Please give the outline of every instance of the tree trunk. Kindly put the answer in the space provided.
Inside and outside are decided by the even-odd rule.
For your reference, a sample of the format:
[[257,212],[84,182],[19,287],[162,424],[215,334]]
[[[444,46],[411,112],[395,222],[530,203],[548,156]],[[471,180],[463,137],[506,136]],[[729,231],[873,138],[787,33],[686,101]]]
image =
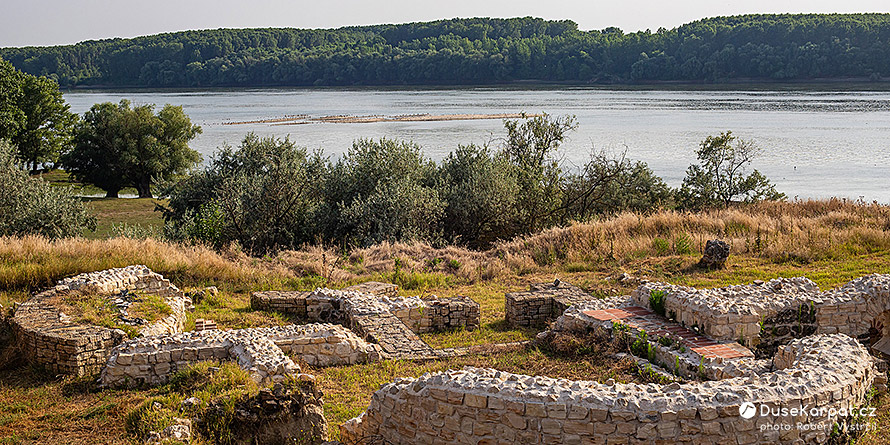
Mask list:
[[106,194],[105,198],[118,198],[119,196],[119,189],[114,189],[116,190],[106,190]]
[[136,184],[139,199],[140,198],[152,198],[150,186],[150,181],[141,181]]

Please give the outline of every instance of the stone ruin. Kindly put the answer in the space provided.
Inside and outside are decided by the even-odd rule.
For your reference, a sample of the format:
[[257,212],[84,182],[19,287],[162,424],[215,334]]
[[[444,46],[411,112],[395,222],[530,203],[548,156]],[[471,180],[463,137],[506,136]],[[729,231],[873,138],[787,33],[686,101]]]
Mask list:
[[[265,328],[218,330],[212,321],[204,320],[199,330],[182,332],[187,309],[193,305],[191,299],[163,277],[144,266],[129,267],[82,274],[62,280],[53,288],[36,295],[16,309],[12,322],[17,341],[27,360],[61,374],[86,375],[101,373],[100,382],[107,386],[155,385],[165,382],[170,375],[194,362],[205,360],[232,360],[246,369],[257,382],[267,384],[279,381],[301,370],[288,354],[314,366],[345,365],[396,358],[436,358],[468,353],[470,348],[435,350],[418,338],[417,333],[456,328],[476,329],[479,325],[479,304],[466,297],[421,299],[416,297],[398,297],[396,285],[371,282],[340,290],[321,288],[311,292],[256,292],[250,297],[254,310],[272,310],[291,314],[316,323]],[[123,330],[75,323],[50,303],[52,298],[72,291],[92,292],[109,298],[122,312],[122,320],[126,320],[126,307],[133,302],[132,292],[162,296],[171,310],[170,315],[158,321],[141,325],[138,338],[129,339]]]
[[[53,288],[37,294],[16,309],[12,322],[17,343],[28,361],[48,368],[58,373],[78,376],[100,374],[99,381],[103,387],[157,385],[166,382],[173,373],[199,361],[212,360],[232,361],[247,370],[253,380],[263,385],[283,388],[280,383],[292,376],[301,381],[313,381],[313,377],[302,373],[292,356],[312,366],[348,365],[396,358],[431,359],[478,352],[478,348],[432,349],[416,334],[452,328],[476,329],[479,325],[479,304],[466,297],[436,298],[398,297],[396,285],[371,282],[340,290],[321,288],[311,292],[256,292],[250,297],[254,310],[270,310],[293,314],[313,323],[263,328],[219,330],[211,320],[203,320],[192,332],[182,332],[187,310],[193,307],[191,299],[160,275],[141,265],[122,268],[83,274],[62,280]],[[294,431],[312,431],[313,440],[327,437],[320,396],[313,388],[312,393],[263,395],[256,401],[247,401],[239,422],[258,426],[251,411],[257,409],[265,414],[257,435],[282,438]],[[51,299],[73,291],[90,292],[107,298],[120,310],[121,321],[139,323],[139,336],[131,340],[123,330],[76,323],[54,306]],[[145,323],[128,317],[127,309],[135,300],[132,292],[161,296],[171,309],[171,315],[152,323]],[[156,433],[154,439],[190,437],[190,425],[176,424],[167,431]],[[279,408],[272,419],[267,411],[272,404]]]
[[127,339],[127,334],[121,330],[74,323],[69,316],[61,312],[50,303],[51,299],[71,291],[91,292],[106,296],[119,307],[128,305],[126,296],[133,292],[161,296],[172,311],[170,315],[153,323],[141,325],[139,331],[141,335],[148,336],[181,333],[187,310],[192,302],[168,280],[144,266],[131,266],[123,268],[82,274],[62,280],[54,287],[38,294],[17,307],[11,322],[18,345],[26,360],[46,368],[55,373],[81,376],[99,373],[106,364],[110,350]]
[[253,380],[264,385],[281,382],[289,375],[298,375],[301,369],[287,354],[298,357],[310,365],[322,366],[348,365],[381,360],[381,351],[379,345],[367,343],[342,326],[327,324],[311,324],[263,328],[227,330],[209,330],[179,333],[174,335],[144,337],[126,342],[113,349],[100,378],[102,385],[109,386],[157,385],[166,382],[171,374],[196,362],[210,360],[235,362],[249,373]]
[[[846,422],[847,418],[826,416],[862,405],[870,388],[886,391],[886,364],[870,354],[890,354],[890,275],[869,275],[823,293],[807,278],[780,279],[718,289],[699,289],[644,281],[631,295],[598,299],[563,281],[533,285],[529,291],[505,294],[505,317],[510,324],[529,327],[554,322],[538,337],[542,341],[559,332],[590,334],[603,341],[643,343],[643,366],[676,376],[675,382],[656,384],[574,381],[470,368],[396,380],[377,391],[365,413],[341,425],[341,438],[347,443],[634,443],[824,443],[836,422]],[[314,366],[344,365],[394,358],[439,358],[475,352],[473,348],[433,350],[416,334],[441,329],[479,327],[479,305],[468,298],[428,299],[396,296],[396,286],[371,282],[342,290],[320,289],[310,292],[255,292],[250,299],[254,309],[289,313],[312,323],[279,327],[181,332],[190,299],[166,280],[141,265],[75,276],[19,305],[11,322],[26,359],[61,373],[84,375],[99,373],[104,386],[156,385],[165,382],[175,370],[201,360],[231,360],[241,365],[258,383],[275,384],[294,374],[298,380],[309,380],[291,356]],[[47,302],[69,290],[87,290],[109,296],[119,307],[129,291],[161,295],[172,309],[169,317],[141,328],[142,336],[129,341],[121,331],[73,323]],[[777,415],[741,417],[745,402],[756,403]],[[292,405],[295,412],[320,412],[320,398]],[[807,424],[809,429],[772,429],[778,423]],[[282,429],[305,427],[302,420]],[[306,424],[321,432],[317,419]],[[258,409],[269,400],[252,401]],[[245,425],[253,418],[246,409]]]
[[[869,352],[882,355],[881,345],[890,343],[886,321],[890,310],[890,275],[869,275],[823,293],[807,278],[780,279],[718,289],[700,289],[645,282],[629,296],[599,299],[563,282],[534,285],[529,292],[507,293],[505,300],[507,321],[520,326],[538,325],[556,317],[549,329],[538,336],[543,341],[557,333],[592,334],[603,341],[636,342],[646,368],[677,376],[678,381],[662,384],[602,383],[519,375],[488,369],[467,368],[394,381],[375,393],[366,412],[341,426],[341,436],[346,443],[541,443],[825,443],[836,425],[845,426],[851,409],[862,407],[871,388],[887,391],[886,364]],[[765,406],[767,415],[742,416],[748,402],[761,415]]]

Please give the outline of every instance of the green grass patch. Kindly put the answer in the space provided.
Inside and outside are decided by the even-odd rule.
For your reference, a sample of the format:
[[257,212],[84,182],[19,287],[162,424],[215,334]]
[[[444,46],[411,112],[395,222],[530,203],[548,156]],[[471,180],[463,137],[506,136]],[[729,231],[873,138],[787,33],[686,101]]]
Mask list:
[[140,238],[150,235],[159,236],[162,232],[164,224],[161,212],[155,211],[157,204],[164,204],[166,200],[146,198],[135,199],[117,198],[85,198],[88,207],[97,218],[97,227],[95,231],[89,231],[84,234],[85,238],[96,239],[103,239],[122,235],[134,238]]

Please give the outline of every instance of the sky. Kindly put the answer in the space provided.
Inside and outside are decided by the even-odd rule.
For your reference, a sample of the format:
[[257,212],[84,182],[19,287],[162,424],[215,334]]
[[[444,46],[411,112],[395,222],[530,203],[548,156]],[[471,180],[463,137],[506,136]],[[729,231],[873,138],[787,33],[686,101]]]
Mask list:
[[613,0],[435,0],[291,0],[3,0],[0,4],[0,47],[69,44],[86,40],[137,36],[193,29],[268,27],[327,28],[346,26],[421,21],[460,17],[513,17],[532,16],[550,19],[572,19],[584,30],[616,26],[626,31],[675,27],[705,17],[751,13],[816,12],[890,12],[890,3],[885,0]]

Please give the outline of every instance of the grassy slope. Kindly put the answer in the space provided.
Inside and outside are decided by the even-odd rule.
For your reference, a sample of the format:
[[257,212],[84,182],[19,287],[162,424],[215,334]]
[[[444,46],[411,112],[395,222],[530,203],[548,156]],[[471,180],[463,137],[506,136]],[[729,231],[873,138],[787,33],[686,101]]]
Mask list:
[[[890,212],[886,208],[858,207],[842,203],[806,203],[762,207],[704,215],[687,215],[668,212],[645,217],[624,215],[608,220],[551,231],[502,244],[487,252],[471,252],[456,248],[436,249],[417,244],[382,245],[346,253],[318,248],[283,253],[274,258],[252,259],[233,251],[221,254],[198,247],[175,246],[151,240],[68,240],[52,243],[36,238],[0,240],[0,301],[4,306],[61,277],[78,272],[141,263],[171,278],[181,287],[220,286],[220,296],[203,301],[189,318],[214,318],[223,329],[293,322],[284,315],[249,311],[248,292],[260,289],[308,289],[320,285],[339,286],[369,279],[397,282],[403,294],[468,295],[482,304],[482,329],[473,333],[461,331],[424,335],[424,340],[437,347],[511,341],[532,338],[535,331],[511,329],[503,323],[503,293],[557,277],[579,285],[600,296],[629,292],[611,278],[625,272],[680,284],[713,287],[784,276],[807,276],[826,289],[867,273],[890,273]],[[123,427],[123,416],[156,390],[95,392],[83,380],[57,379],[21,368],[0,372],[0,439],[0,443],[26,441],[88,443],[129,443]],[[467,357],[431,363],[395,362],[312,370],[326,394],[325,409],[334,434],[338,424],[362,411],[376,388],[394,378],[471,365],[522,372],[598,380],[625,372],[611,361],[569,360],[537,351]],[[716,237],[732,240],[734,252],[727,270],[714,271],[696,270],[700,240]],[[890,429],[887,399],[877,401],[880,407],[879,430]],[[871,433],[860,443],[890,443],[884,434]]]

